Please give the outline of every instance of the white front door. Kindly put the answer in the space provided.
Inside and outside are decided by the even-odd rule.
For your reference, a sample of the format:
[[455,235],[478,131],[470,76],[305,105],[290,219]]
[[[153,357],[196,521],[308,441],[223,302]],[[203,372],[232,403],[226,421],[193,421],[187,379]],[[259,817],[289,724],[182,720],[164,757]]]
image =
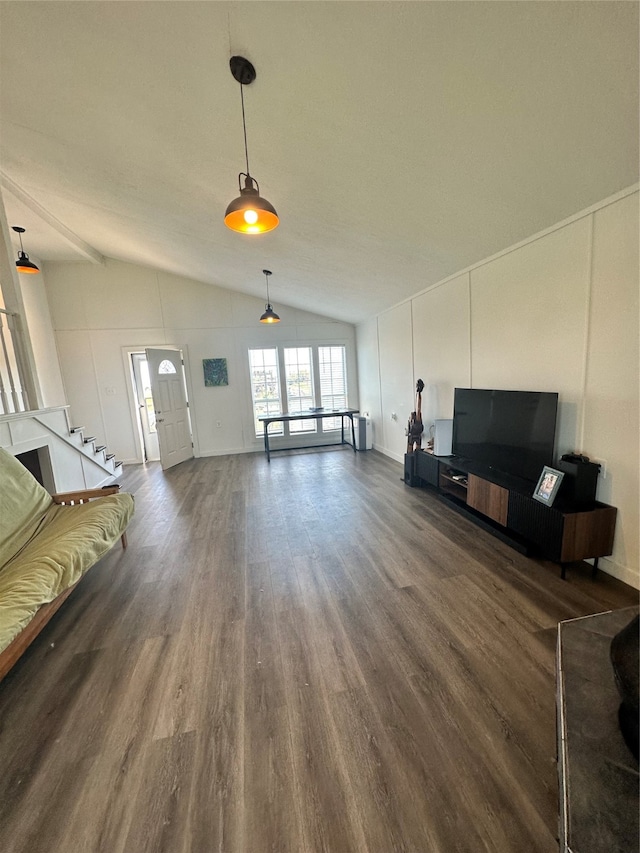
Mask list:
[[166,469],[193,457],[193,450],[185,382],[183,373],[181,351],[149,348],[146,352],[155,413],[161,465]]

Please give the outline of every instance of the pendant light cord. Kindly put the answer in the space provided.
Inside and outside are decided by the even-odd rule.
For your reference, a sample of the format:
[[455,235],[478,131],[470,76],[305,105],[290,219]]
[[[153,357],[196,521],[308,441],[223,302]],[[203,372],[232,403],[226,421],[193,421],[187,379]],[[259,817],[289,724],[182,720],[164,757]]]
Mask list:
[[247,176],[251,176],[250,175],[248,156],[247,135],[246,128],[246,124],[244,103],[243,90],[243,84],[240,82],[241,92],[242,115],[243,123],[244,141],[245,153],[247,172]]

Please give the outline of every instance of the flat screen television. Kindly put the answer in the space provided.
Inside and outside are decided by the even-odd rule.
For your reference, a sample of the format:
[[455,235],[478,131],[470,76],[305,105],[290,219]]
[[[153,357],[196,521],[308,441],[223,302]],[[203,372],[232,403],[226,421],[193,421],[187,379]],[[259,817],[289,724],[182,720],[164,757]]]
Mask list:
[[513,391],[455,388],[454,399],[452,453],[483,466],[532,481],[537,481],[544,465],[551,465],[553,460],[558,394],[553,392]]

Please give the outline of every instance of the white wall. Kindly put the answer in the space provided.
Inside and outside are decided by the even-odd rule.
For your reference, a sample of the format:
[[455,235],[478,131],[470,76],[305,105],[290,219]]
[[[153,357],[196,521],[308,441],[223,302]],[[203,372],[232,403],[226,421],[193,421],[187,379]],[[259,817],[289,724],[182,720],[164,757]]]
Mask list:
[[[19,274],[19,280],[25,314],[25,320],[33,353],[43,407],[52,407],[63,406],[66,402],[63,383],[47,297],[45,289],[44,276],[40,274]],[[31,259],[42,269],[42,263],[36,258]]]
[[416,379],[421,378],[426,385],[422,395],[423,423],[430,424],[438,417],[449,417],[453,407],[453,387],[458,386],[464,387],[470,384],[470,324],[469,275],[465,274],[448,282],[446,286],[437,287],[413,300],[413,328],[420,330],[414,337],[414,358],[413,369]]
[[[74,424],[84,426],[123,461],[141,461],[139,442],[130,399],[131,380],[126,353],[152,346],[178,346],[184,351],[196,456],[262,450],[262,441],[254,436],[248,361],[249,347],[306,343],[346,344],[350,407],[358,407],[355,338],[355,327],[278,304],[276,308],[282,319],[276,327],[259,324],[265,301],[143,267],[110,260],[104,264],[45,262],[44,275],[67,398]],[[204,387],[202,359],[227,357],[229,380],[228,387]]]
[[393,311],[382,315],[382,320],[378,325],[378,336],[380,359],[379,365],[382,418],[382,430],[376,429],[377,435],[381,432],[383,446],[390,449],[399,458],[406,450],[407,440],[404,433],[411,411],[415,410],[414,388],[405,381],[411,375],[412,351],[412,337],[405,331],[411,328],[411,303],[405,303]]
[[[426,428],[436,417],[452,417],[453,389],[457,386],[558,391],[560,403],[555,456],[576,449],[605,464],[598,487],[597,499],[619,507],[613,557],[599,561],[603,569],[640,589],[639,504],[640,481],[639,436],[638,190],[636,186],[430,288],[377,317],[379,351],[372,351],[373,321],[357,327],[358,347],[371,357],[359,359],[360,403],[381,421],[374,424],[375,448],[402,462],[405,444],[404,431],[413,404],[411,394],[419,377],[424,380],[423,419]],[[397,423],[390,417],[395,410],[399,417]]]
[[374,444],[378,443],[383,446],[384,442],[382,432],[382,416],[380,398],[380,383],[379,360],[378,331],[377,321],[375,318],[369,322],[358,327],[357,342],[357,355],[360,407],[362,413],[370,416],[371,420],[372,439]]
[[640,518],[638,392],[639,335],[638,330],[639,302],[638,271],[638,194],[596,212],[593,218],[594,236],[584,402],[583,438],[581,444],[586,450],[605,462],[606,478],[600,482],[598,496],[602,501],[618,506],[615,559],[623,566],[638,567],[638,531]]

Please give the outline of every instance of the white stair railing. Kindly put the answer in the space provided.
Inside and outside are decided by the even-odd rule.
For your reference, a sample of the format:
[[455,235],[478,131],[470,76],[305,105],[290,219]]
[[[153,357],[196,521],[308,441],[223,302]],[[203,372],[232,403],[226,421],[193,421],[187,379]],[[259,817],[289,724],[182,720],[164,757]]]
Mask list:
[[20,332],[21,327],[18,316],[4,309],[0,309],[0,414],[8,414],[27,411],[31,408],[26,387],[24,369],[25,360],[22,355]]

